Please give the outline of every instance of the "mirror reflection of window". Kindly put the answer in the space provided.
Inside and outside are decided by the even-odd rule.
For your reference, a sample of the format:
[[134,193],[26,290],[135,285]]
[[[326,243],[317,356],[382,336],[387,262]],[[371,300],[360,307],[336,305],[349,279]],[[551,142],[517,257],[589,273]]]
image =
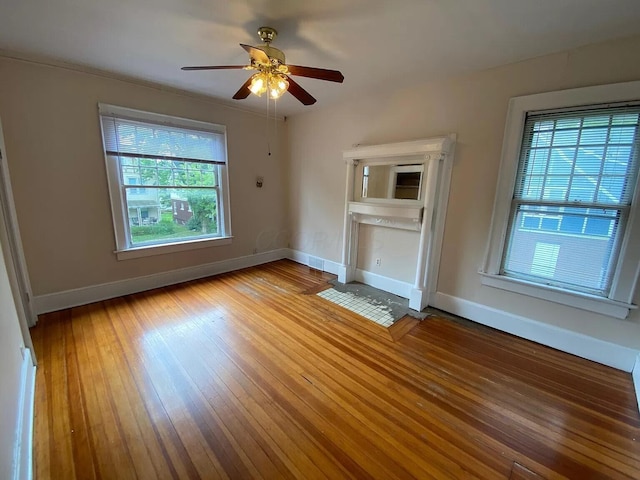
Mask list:
[[379,199],[388,199],[421,200],[422,175],[424,167],[423,164],[404,164],[402,165],[367,165],[363,166],[362,174],[362,198]]
[[393,198],[400,199],[405,199],[418,200],[419,198],[422,172],[397,172],[395,175]]
[[362,197],[364,198],[368,197],[368,189],[369,171],[370,167],[368,166],[364,166],[363,169],[363,178]]
[[387,195],[388,181],[390,174],[391,165],[377,165],[369,167],[368,184],[368,190],[367,197],[372,198],[388,198]]

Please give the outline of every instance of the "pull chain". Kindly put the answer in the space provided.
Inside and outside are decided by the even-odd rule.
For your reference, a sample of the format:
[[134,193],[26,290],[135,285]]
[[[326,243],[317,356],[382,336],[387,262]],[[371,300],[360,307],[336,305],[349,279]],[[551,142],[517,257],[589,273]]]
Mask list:
[[266,131],[268,156],[271,156],[270,142],[269,127],[269,116],[270,118],[269,111],[269,100],[268,87],[267,89],[267,93],[266,97],[267,103],[266,127]]
[[278,129],[277,108],[277,100],[279,99],[274,99],[274,139],[277,145],[278,139],[277,135]]

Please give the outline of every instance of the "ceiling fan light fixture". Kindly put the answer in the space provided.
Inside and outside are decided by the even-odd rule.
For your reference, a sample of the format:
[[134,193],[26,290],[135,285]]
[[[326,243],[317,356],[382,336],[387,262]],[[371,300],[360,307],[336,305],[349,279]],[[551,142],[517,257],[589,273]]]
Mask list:
[[254,95],[260,96],[267,91],[268,79],[267,75],[263,72],[255,73],[251,78],[251,83],[249,89]]
[[273,74],[269,80],[269,93],[271,98],[275,100],[279,98],[288,90],[289,84],[285,75],[279,74]]

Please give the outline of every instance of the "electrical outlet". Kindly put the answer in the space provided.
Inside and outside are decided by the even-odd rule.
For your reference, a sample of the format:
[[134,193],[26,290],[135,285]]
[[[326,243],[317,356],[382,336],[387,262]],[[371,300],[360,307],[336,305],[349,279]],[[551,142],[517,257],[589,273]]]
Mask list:
[[381,264],[381,260],[380,258],[376,258],[376,262],[375,260],[376,266],[380,266]]

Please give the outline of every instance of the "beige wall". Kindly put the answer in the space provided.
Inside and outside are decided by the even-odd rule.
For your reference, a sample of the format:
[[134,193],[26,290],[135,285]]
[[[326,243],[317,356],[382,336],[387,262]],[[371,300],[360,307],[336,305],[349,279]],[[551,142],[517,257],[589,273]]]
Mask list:
[[[286,246],[285,231],[287,218],[281,141],[272,141],[272,156],[267,156],[265,118],[198,97],[185,95],[103,76],[0,57],[0,108],[20,230],[34,294],[40,295],[111,282],[248,255]],[[118,261],[113,253],[115,245],[97,110],[98,102],[227,125],[233,243],[229,245],[137,259]],[[257,174],[265,177],[264,187],[258,190],[254,184]],[[278,132],[283,135],[285,128],[279,124]]]
[[[459,298],[538,320],[633,348],[640,348],[640,314],[633,312],[629,321],[614,320],[587,312],[482,286],[477,272],[482,263],[488,235],[497,179],[508,98],[515,96],[604,83],[612,83],[640,79],[640,36],[539,58],[503,67],[446,80],[423,83],[389,92],[388,87],[363,93],[358,98],[293,117],[289,123],[290,149],[290,193],[292,248],[336,262],[340,262],[346,168],[341,152],[358,144],[376,144],[411,140],[454,133],[458,135],[437,291]],[[369,243],[358,250],[369,256],[360,260],[359,265],[377,273],[405,281],[413,281],[407,264],[416,259],[407,259],[412,232],[405,232],[403,238],[373,232],[373,227],[362,238]],[[379,273],[372,266],[372,255],[382,259],[382,269]],[[395,257],[398,268],[390,269],[389,264]]]

